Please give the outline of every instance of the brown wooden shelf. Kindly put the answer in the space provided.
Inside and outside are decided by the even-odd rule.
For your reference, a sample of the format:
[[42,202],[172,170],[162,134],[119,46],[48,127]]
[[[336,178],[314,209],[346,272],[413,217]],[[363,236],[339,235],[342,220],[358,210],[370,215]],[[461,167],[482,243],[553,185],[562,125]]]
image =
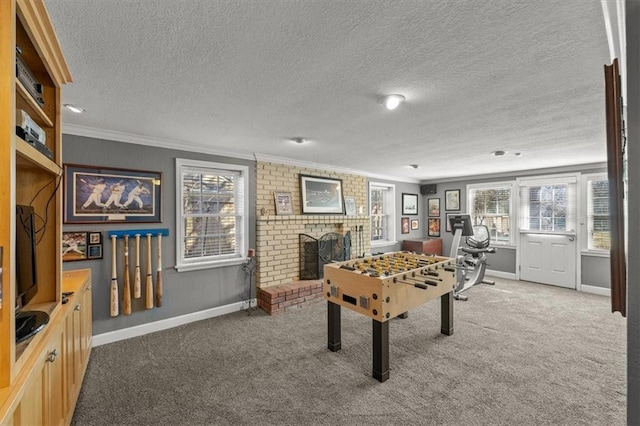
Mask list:
[[62,170],[60,166],[19,137],[15,135],[16,145],[16,162],[17,166],[28,167],[38,167],[43,169],[54,175],[58,176],[62,174]]
[[33,98],[29,93],[22,83],[17,79],[15,79],[16,86],[16,90],[17,94],[21,97],[28,106],[29,110],[28,113],[35,113],[37,118],[31,117],[36,120],[38,119],[42,121],[45,126],[52,127],[54,126],[52,120],[48,117],[44,111],[40,106]]

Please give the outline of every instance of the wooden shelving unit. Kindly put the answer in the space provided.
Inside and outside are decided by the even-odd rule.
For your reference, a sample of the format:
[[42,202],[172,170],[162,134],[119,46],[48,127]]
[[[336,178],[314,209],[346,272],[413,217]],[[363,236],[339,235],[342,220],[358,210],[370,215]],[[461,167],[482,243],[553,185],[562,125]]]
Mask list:
[[[62,191],[59,186],[62,176],[61,87],[72,80],[43,0],[1,0],[0,5],[0,222],[5,225],[0,234],[0,245],[3,249],[0,303],[0,424],[69,424],[90,354],[91,330],[91,277],[89,269],[63,275],[61,255],[62,215]],[[15,260],[16,205],[31,205],[40,219],[36,221],[38,241],[36,249],[38,290],[25,310],[41,310],[49,313],[50,320],[43,330],[18,346],[15,342]],[[49,158],[16,135],[16,109],[23,109],[46,133],[46,147],[52,152],[54,158]],[[16,47],[20,48],[22,59],[37,81],[42,84],[44,105],[36,102],[27,89],[16,77]],[[66,304],[61,304],[63,288],[75,292]]]

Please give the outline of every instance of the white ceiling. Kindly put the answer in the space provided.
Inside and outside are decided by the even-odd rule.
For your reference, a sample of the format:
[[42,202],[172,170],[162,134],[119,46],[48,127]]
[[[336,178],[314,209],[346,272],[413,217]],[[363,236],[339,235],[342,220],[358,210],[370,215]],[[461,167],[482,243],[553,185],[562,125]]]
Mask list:
[[[603,65],[610,61],[600,0],[314,0],[45,0],[75,82],[63,89],[63,102],[85,107],[85,114],[62,113],[65,133],[107,135],[114,139],[156,141],[162,146],[173,143],[186,149],[309,162],[406,180],[426,181],[530,169],[602,162],[606,160],[604,117]],[[387,111],[378,103],[381,95],[402,93],[407,101],[395,111]],[[287,138],[306,137],[311,142],[298,146]],[[489,156],[493,150],[509,151],[503,158]]]

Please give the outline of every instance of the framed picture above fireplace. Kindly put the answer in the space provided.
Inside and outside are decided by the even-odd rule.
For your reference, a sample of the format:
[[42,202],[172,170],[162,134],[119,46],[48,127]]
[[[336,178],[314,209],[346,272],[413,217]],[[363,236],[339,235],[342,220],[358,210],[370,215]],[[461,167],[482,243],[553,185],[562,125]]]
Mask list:
[[338,179],[322,177],[310,176],[300,174],[300,181],[302,214],[344,214],[344,209],[342,187],[342,180]]

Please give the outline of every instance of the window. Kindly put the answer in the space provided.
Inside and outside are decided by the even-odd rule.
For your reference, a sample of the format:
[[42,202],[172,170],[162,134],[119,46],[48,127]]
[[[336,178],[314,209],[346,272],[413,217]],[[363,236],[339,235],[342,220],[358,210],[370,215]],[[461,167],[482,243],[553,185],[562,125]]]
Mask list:
[[176,268],[180,271],[242,263],[247,248],[248,208],[246,197],[248,193],[248,167],[229,164],[223,164],[181,159],[176,159],[177,193],[177,252]]
[[520,185],[521,211],[522,218],[520,226],[524,230],[548,233],[572,233],[576,231],[577,214],[576,189],[576,177],[565,177],[555,178],[551,177],[528,180],[522,180]]
[[391,184],[375,183],[371,182],[369,187],[371,242],[372,245],[386,245],[395,243],[395,186]]
[[498,183],[494,184],[467,185],[469,213],[474,225],[478,225],[482,224],[487,226],[490,232],[491,244],[502,245],[513,244],[512,227],[513,220],[512,215],[512,183]]
[[610,250],[611,237],[610,232],[608,178],[603,174],[597,175],[590,175],[586,177],[587,189],[587,246],[588,250]]

